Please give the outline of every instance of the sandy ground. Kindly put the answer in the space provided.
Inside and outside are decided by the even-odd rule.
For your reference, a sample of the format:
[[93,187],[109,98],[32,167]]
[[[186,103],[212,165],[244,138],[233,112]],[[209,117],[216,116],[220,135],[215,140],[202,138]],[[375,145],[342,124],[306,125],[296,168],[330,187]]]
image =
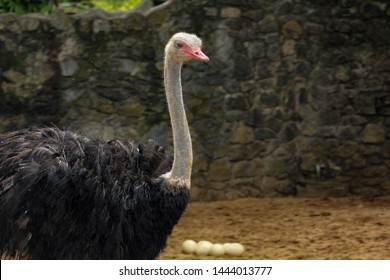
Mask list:
[[[181,252],[181,243],[187,239],[200,240],[208,240],[214,243],[239,242],[245,246],[246,250],[244,254],[240,259],[342,259],[390,259],[390,197],[384,197],[372,199],[354,198],[289,198],[257,199],[243,199],[232,201],[206,202],[191,202],[179,223],[175,228],[166,248],[159,259],[215,259],[215,257],[206,256],[186,255]],[[218,259],[236,259],[233,257],[223,256]]]

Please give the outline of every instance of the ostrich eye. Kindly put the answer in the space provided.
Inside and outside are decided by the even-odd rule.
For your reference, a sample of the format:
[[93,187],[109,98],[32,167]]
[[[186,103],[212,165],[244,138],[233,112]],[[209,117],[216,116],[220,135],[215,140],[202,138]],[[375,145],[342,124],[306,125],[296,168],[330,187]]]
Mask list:
[[175,44],[177,48],[181,48],[185,45],[181,42],[176,42],[176,44]]

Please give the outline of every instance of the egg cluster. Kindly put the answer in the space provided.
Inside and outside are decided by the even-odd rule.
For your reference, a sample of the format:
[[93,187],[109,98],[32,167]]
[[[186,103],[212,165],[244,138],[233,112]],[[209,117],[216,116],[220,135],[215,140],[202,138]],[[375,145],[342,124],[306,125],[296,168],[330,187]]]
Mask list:
[[204,255],[208,255],[218,257],[225,255],[234,256],[240,256],[244,253],[245,249],[243,245],[239,243],[223,243],[225,244],[216,243],[214,244],[209,241],[204,240],[197,242],[193,240],[185,240],[182,245],[182,252],[186,254],[195,254],[199,256]]

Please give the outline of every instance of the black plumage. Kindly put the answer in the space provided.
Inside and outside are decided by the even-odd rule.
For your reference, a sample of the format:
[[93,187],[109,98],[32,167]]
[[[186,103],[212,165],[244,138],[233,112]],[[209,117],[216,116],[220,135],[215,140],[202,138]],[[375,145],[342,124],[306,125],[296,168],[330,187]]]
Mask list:
[[171,160],[166,157],[162,148],[151,142],[137,146],[126,140],[117,140],[105,141],[87,138],[68,131],[63,131],[56,128],[27,129],[0,135],[0,255],[5,258],[58,259],[155,259],[165,245],[166,240],[185,209],[189,198],[189,187],[170,185],[159,176],[169,171],[171,167]]

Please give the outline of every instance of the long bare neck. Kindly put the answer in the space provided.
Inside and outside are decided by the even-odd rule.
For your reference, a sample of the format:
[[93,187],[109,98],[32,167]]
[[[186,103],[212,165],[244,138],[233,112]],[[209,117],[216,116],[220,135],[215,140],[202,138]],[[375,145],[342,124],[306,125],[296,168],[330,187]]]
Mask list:
[[164,70],[164,80],[166,95],[173,133],[174,155],[173,165],[171,171],[163,175],[164,178],[170,182],[168,183],[183,185],[190,187],[191,172],[193,159],[192,150],[192,146],[189,128],[184,107],[181,83],[181,69],[182,63],[174,61],[168,56],[166,56]]

